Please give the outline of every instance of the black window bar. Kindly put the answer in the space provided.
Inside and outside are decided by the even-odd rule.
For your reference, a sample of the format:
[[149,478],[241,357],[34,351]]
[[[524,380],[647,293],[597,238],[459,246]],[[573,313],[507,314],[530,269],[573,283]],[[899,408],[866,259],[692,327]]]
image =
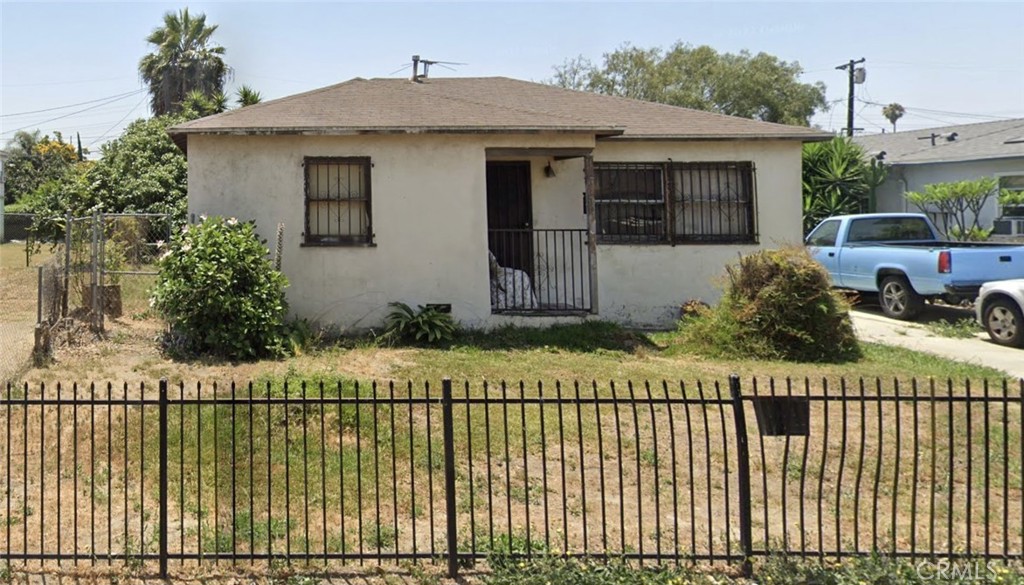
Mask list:
[[304,162],[305,170],[305,230],[304,245],[317,245],[371,244],[373,239],[371,205],[370,159],[366,157],[323,158],[307,157]]

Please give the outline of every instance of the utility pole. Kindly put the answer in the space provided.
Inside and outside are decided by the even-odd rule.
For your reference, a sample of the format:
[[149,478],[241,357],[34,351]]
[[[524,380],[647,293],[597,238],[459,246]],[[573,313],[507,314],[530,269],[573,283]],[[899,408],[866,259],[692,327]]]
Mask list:
[[854,131],[854,87],[855,83],[863,83],[865,78],[865,70],[862,68],[856,68],[855,66],[865,62],[865,57],[858,60],[851,60],[847,63],[836,67],[837,70],[847,70],[849,82],[848,95],[847,120],[847,136],[852,138]]

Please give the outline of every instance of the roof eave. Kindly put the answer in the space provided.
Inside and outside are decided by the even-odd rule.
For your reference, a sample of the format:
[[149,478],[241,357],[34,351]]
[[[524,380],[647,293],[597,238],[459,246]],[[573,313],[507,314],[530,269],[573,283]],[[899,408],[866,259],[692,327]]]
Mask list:
[[634,135],[627,134],[607,138],[606,140],[617,141],[691,141],[695,142],[716,141],[734,141],[793,140],[803,142],[820,142],[834,139],[834,134],[732,134],[710,135]]
[[624,132],[623,128],[604,126],[583,126],[561,127],[544,126],[488,127],[460,127],[456,126],[422,127],[261,127],[195,128],[178,126],[167,129],[171,136],[206,135],[260,136],[269,135],[316,135],[339,136],[368,135],[459,134],[540,134],[545,133],[568,134],[593,134],[603,137],[620,135]]
[[1010,154],[988,155],[971,157],[927,160],[903,160],[885,161],[892,165],[909,165],[917,166],[933,164],[965,163],[976,162],[981,162],[991,160],[1020,159],[1024,159],[1024,153],[1008,153]]

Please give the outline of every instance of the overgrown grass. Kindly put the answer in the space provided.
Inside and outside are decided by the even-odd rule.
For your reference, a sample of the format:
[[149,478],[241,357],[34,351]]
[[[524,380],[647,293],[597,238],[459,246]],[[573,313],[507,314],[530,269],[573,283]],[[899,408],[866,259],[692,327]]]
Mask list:
[[982,329],[980,325],[972,318],[964,318],[952,321],[944,319],[927,323],[926,326],[930,331],[939,336],[960,339],[967,339],[975,337]]

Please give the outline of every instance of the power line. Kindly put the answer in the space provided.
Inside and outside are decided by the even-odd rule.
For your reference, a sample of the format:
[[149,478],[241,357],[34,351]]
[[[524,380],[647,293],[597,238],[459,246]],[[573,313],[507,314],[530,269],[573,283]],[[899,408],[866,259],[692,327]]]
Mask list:
[[72,116],[107,105],[146,90],[138,90],[140,91],[126,94],[92,106],[53,118],[31,124],[12,130],[7,130],[0,133],[1,134],[6,134],[23,130],[35,126],[35,127]]
[[86,146],[90,148],[99,141],[108,135],[111,131],[122,123],[133,112],[143,103],[145,102],[147,96],[143,96],[143,98],[133,107],[119,120],[101,135]]
[[84,80],[45,82],[12,84],[3,84],[0,87],[32,87],[45,86],[66,85],[92,83],[121,80],[130,78],[127,76],[122,76],[118,77]]
[[70,108],[79,106],[86,105],[121,97],[125,97],[145,91],[145,89],[139,89],[133,91],[83,102],[61,106],[32,111],[6,114],[0,114],[2,118],[42,113]]
[[[1004,116],[996,116],[984,114],[957,112],[908,106],[904,106],[905,109],[909,111],[924,112],[934,114],[952,116],[998,120],[1009,120],[1015,118]],[[857,100],[866,104],[884,107],[886,104],[868,100]]]
[[885,130],[885,128],[879,124],[869,119],[861,114],[868,105],[864,105],[856,114],[856,117],[867,123],[872,125],[880,129]]

